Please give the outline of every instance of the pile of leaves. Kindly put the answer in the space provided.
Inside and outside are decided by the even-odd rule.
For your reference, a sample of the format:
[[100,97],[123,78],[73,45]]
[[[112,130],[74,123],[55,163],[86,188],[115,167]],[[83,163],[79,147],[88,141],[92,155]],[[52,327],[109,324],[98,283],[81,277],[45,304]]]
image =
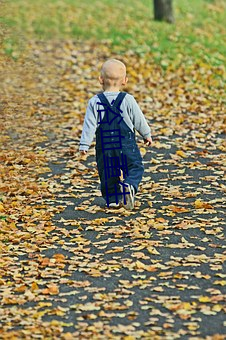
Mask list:
[[[26,54],[17,61],[1,55],[0,80],[2,93],[0,122],[1,126],[0,147],[1,172],[0,191],[0,294],[1,298],[0,321],[0,337],[4,339],[26,338],[97,339],[175,339],[179,338],[224,340],[225,288],[226,281],[223,269],[225,250],[223,229],[224,223],[224,199],[225,141],[223,101],[223,66],[210,66],[207,62],[197,59],[195,63],[180,64],[168,63],[165,70],[155,62],[150,51],[142,56],[130,50],[112,56],[110,45],[106,43],[84,43],[68,40],[44,43],[30,40]],[[78,149],[87,100],[101,89],[97,80],[100,66],[108,57],[116,57],[126,63],[129,80],[128,86],[124,89],[135,96],[152,128],[154,142],[152,148],[146,148],[138,136],[138,144],[144,158],[145,174],[137,195],[135,209],[131,211],[106,209],[100,194],[93,145],[87,156],[80,157]]]

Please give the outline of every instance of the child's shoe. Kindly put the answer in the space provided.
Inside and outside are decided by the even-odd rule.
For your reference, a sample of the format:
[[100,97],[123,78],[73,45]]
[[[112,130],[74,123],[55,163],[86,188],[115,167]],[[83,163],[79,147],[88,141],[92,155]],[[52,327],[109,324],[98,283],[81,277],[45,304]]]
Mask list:
[[122,204],[120,200],[118,203],[112,202],[113,203],[109,203],[109,207],[107,204],[106,202],[106,207],[109,208],[118,208],[122,207]]
[[116,208],[120,207],[120,202],[118,203],[110,203],[109,206],[111,208]]
[[125,195],[126,203],[125,205],[124,203],[124,207],[129,210],[132,210],[134,207],[134,202],[135,190],[133,186],[127,183],[123,183],[129,187],[127,188],[126,186],[126,188],[129,192],[130,193]]

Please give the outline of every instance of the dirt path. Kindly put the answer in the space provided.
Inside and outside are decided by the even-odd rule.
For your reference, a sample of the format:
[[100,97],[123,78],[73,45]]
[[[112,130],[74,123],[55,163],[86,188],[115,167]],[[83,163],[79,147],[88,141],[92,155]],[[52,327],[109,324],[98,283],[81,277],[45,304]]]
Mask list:
[[118,211],[106,210],[100,194],[93,147],[87,157],[81,158],[77,151],[87,99],[100,89],[95,79],[98,74],[98,67],[110,54],[109,47],[78,44],[69,41],[45,44],[36,42],[30,44],[30,59],[14,63],[8,60],[1,70],[3,87],[1,105],[1,140],[0,261],[0,294],[1,298],[0,321],[0,339],[22,338],[81,339],[224,339],[225,313],[225,272],[223,267],[225,258],[223,193],[225,189],[224,180],[224,146],[222,99],[223,89],[212,73],[221,75],[221,69],[211,70],[208,77],[195,66],[188,70],[182,67],[164,73],[146,57],[142,60],[130,51],[119,57],[139,70],[139,77],[128,67],[130,84],[127,90],[135,95],[152,127],[155,142],[152,149],[144,149],[140,138],[139,145],[144,156],[145,174],[137,197],[134,211],[128,212],[122,208]]

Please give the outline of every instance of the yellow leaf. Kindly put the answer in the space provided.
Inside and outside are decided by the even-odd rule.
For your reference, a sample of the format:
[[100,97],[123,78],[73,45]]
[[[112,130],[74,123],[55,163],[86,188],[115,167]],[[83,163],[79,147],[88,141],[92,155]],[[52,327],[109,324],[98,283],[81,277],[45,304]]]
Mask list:
[[151,161],[152,164],[160,164],[161,162],[159,160],[152,158]]
[[150,254],[159,255],[161,254],[153,247],[148,247],[147,249]]
[[113,249],[111,249],[105,252],[106,254],[118,252],[121,252],[125,249],[122,247],[117,247]]
[[60,325],[60,321],[58,320],[53,320],[49,323],[53,326],[59,326]]
[[208,203],[201,201],[203,200],[197,199],[194,203],[196,209],[211,209],[214,207]]
[[75,238],[73,238],[69,241],[71,242],[82,243],[84,243],[85,239],[83,237],[79,236]]
[[52,305],[52,303],[50,302],[39,302],[38,304],[38,308],[49,307],[53,306]]
[[69,323],[63,322],[61,322],[61,326],[66,327],[71,327],[75,325],[71,322]]
[[162,287],[160,286],[152,288],[153,291],[162,292],[164,291]]
[[185,303],[182,303],[183,309],[187,310],[191,310],[193,308],[191,304],[192,303],[187,302],[183,302]]
[[158,224],[153,227],[156,229],[161,231],[168,228],[167,227],[167,226],[159,224]]
[[11,222],[9,226],[9,227],[13,229],[17,227],[16,226],[15,222]]
[[223,280],[219,281],[221,280],[217,280],[213,282],[215,283],[213,284],[219,284],[217,285],[225,286],[226,284],[226,280]]
[[199,298],[199,302],[205,302],[203,303],[207,302],[211,302],[211,299],[207,296],[202,296]]
[[147,266],[143,263],[141,261],[137,260],[136,263],[136,267],[139,269],[146,269]]
[[140,261],[138,260],[134,263],[136,264],[136,268],[139,269],[143,269],[147,271],[153,272],[157,270],[155,266],[150,265],[146,265]]
[[223,310],[224,306],[219,304],[217,304],[213,306],[212,310],[217,312],[221,312],[219,311]]
[[31,290],[32,292],[39,289],[39,287],[37,283],[35,282],[33,282],[31,286]]
[[37,312],[33,314],[33,318],[37,319],[42,317],[44,315],[52,311],[50,310],[52,309],[47,309],[45,310],[44,310]]
[[199,328],[198,324],[194,322],[195,323],[189,323],[187,327],[188,327],[188,329],[192,331],[193,330],[197,330],[197,328]]
[[62,339],[67,340],[74,340],[74,336],[70,333],[68,332],[66,333],[65,333],[61,335],[62,337]]
[[183,158],[186,158],[187,157],[185,153],[181,150],[178,150],[176,153],[177,155]]
[[108,222],[108,218],[96,218],[98,219],[94,219],[92,222],[92,224],[99,225],[97,226],[102,225],[107,222]]
[[140,148],[140,152],[142,156],[143,157],[146,153],[146,149],[142,147]]
[[0,203],[0,212],[4,212],[5,211],[4,207],[2,203]]

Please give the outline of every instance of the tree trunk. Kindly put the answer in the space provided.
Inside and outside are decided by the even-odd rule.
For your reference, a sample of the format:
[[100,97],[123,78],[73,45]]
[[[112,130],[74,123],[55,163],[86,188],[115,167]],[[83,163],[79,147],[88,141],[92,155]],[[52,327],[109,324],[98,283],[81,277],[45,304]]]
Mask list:
[[154,18],[155,20],[166,21],[170,23],[174,22],[172,0],[154,0]]

